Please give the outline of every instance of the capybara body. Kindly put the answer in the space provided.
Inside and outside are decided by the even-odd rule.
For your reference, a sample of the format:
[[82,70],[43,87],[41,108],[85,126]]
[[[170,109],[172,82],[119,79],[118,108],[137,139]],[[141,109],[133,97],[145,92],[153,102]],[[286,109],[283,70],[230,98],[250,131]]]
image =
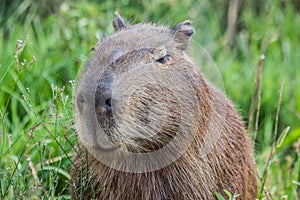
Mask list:
[[93,54],[83,70],[77,86],[75,100],[75,119],[79,137],[79,149],[73,163],[71,174],[71,194],[73,199],[126,199],[130,200],[149,199],[217,199],[216,192],[225,196],[224,189],[233,194],[239,194],[238,199],[255,199],[257,190],[256,183],[255,165],[252,148],[247,135],[243,122],[231,102],[202,76],[197,67],[185,52],[193,32],[189,20],[179,24],[172,29],[151,24],[126,25],[122,18],[117,13],[113,23],[116,33],[111,36],[100,41],[93,49]]

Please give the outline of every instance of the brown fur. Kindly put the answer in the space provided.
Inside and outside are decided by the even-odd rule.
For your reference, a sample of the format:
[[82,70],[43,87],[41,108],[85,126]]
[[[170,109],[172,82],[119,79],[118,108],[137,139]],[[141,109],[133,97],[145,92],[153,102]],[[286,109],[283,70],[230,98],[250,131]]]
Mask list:
[[[71,191],[72,199],[126,199],[130,200],[139,199],[216,199],[215,192],[225,195],[223,190],[227,190],[234,194],[240,194],[239,199],[255,199],[256,191],[255,164],[251,146],[242,121],[231,102],[220,92],[206,81],[198,71],[196,66],[184,52],[188,45],[189,39],[193,32],[188,21],[184,22],[175,27],[171,31],[167,28],[147,24],[143,25],[128,26],[124,24],[124,20],[117,15],[114,21],[114,27],[118,32],[114,35],[97,44],[95,48],[96,55],[87,65],[79,82],[76,96],[83,93],[86,99],[86,89],[83,85],[94,78],[84,79],[100,67],[98,65],[110,65],[111,73],[122,74],[131,67],[157,60],[168,52],[171,56],[165,64],[171,70],[180,71],[189,82],[191,90],[195,91],[195,97],[197,106],[195,124],[201,124],[194,129],[196,135],[189,148],[176,161],[165,167],[158,170],[141,173],[129,173],[110,168],[98,160],[95,156],[98,152],[93,147],[92,128],[79,131],[79,135],[88,136],[85,141],[80,142],[80,148],[75,158],[71,174]],[[171,116],[167,119],[171,122],[164,127],[159,139],[131,141],[125,141],[125,148],[129,152],[153,152],[166,144],[174,137],[178,123],[176,99],[172,100],[175,106],[171,103],[165,105],[161,103],[173,98],[166,88],[161,88],[165,93],[163,97],[151,87],[148,94],[152,99],[156,100],[169,109]],[[199,152],[205,141],[205,135],[214,134],[209,132],[209,125],[219,128],[220,137],[209,153],[205,156],[199,156]],[[81,126],[82,120],[89,120],[81,116],[83,111],[77,96],[76,104],[80,108],[76,110],[77,123]],[[132,112],[140,112],[145,109],[143,104],[131,104],[133,108]],[[194,103],[191,99],[187,98],[187,103]],[[212,105],[220,109],[213,110]],[[98,119],[101,123],[104,119],[100,117]],[[135,101],[139,102],[138,93]],[[222,119],[222,108],[225,114]],[[131,31],[131,34],[126,34],[126,31]],[[113,142],[119,140],[114,138]]]

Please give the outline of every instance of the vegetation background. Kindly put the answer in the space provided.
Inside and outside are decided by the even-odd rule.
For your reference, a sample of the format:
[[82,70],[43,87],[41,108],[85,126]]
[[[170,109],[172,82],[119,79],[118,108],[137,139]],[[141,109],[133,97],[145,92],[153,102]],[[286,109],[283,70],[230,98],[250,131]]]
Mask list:
[[0,199],[70,199],[68,185],[70,177],[69,171],[72,163],[72,158],[76,150],[76,132],[74,126],[72,108],[72,93],[77,72],[101,34],[109,35],[114,32],[111,23],[115,11],[119,10],[123,17],[130,22],[153,22],[172,26],[189,18],[192,22],[196,32],[194,39],[208,51],[222,75],[227,95],[235,102],[249,128],[249,135],[255,142],[255,150],[257,165],[259,190],[258,199],[299,199],[300,187],[300,57],[300,0],[269,0],[264,1],[254,0],[187,0],[183,1],[141,0],[104,1],[96,0],[22,0],[1,0],[0,13]]

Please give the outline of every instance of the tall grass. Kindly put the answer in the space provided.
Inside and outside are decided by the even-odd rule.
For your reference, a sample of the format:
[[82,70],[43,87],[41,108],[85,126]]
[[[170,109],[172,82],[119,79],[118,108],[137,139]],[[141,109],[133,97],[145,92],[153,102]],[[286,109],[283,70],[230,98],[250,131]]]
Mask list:
[[[38,1],[28,0],[19,3],[15,1],[5,1],[5,6],[1,7],[0,30],[0,193],[0,199],[38,198],[43,199],[70,199],[68,188],[69,172],[72,162],[72,157],[76,151],[77,142],[72,110],[72,94],[77,72],[90,50],[102,34],[112,34],[111,21],[116,10],[120,11],[124,18],[134,22],[151,21],[167,25],[172,25],[190,18],[196,31],[194,39],[208,50],[222,74],[227,94],[237,105],[249,128],[251,137],[255,137],[255,150],[257,163],[259,190],[258,199],[299,199],[300,187],[300,89],[300,72],[299,68],[300,52],[298,48],[300,44],[300,14],[294,1],[245,2],[240,6],[236,23],[236,30],[231,44],[226,43],[227,15],[229,1],[205,0],[198,3],[192,0],[183,2],[167,1],[123,1],[118,4],[108,1],[76,1],[68,0],[62,3],[52,1],[45,5]],[[261,66],[261,73],[257,73],[258,61],[262,53],[266,56]],[[261,76],[259,91],[255,93],[255,86],[258,82],[257,75]],[[249,120],[248,115],[252,112],[253,119]],[[253,108],[249,109],[252,101]],[[284,83],[281,90],[281,81]]]

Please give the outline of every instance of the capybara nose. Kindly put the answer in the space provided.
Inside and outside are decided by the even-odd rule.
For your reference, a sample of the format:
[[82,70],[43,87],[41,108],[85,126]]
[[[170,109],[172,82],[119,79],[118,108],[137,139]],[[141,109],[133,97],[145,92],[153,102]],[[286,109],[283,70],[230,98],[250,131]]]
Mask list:
[[95,106],[96,112],[99,116],[99,114],[103,114],[107,115],[108,114],[110,115],[112,112],[112,86],[113,78],[108,74],[104,74],[99,81],[95,92]]

